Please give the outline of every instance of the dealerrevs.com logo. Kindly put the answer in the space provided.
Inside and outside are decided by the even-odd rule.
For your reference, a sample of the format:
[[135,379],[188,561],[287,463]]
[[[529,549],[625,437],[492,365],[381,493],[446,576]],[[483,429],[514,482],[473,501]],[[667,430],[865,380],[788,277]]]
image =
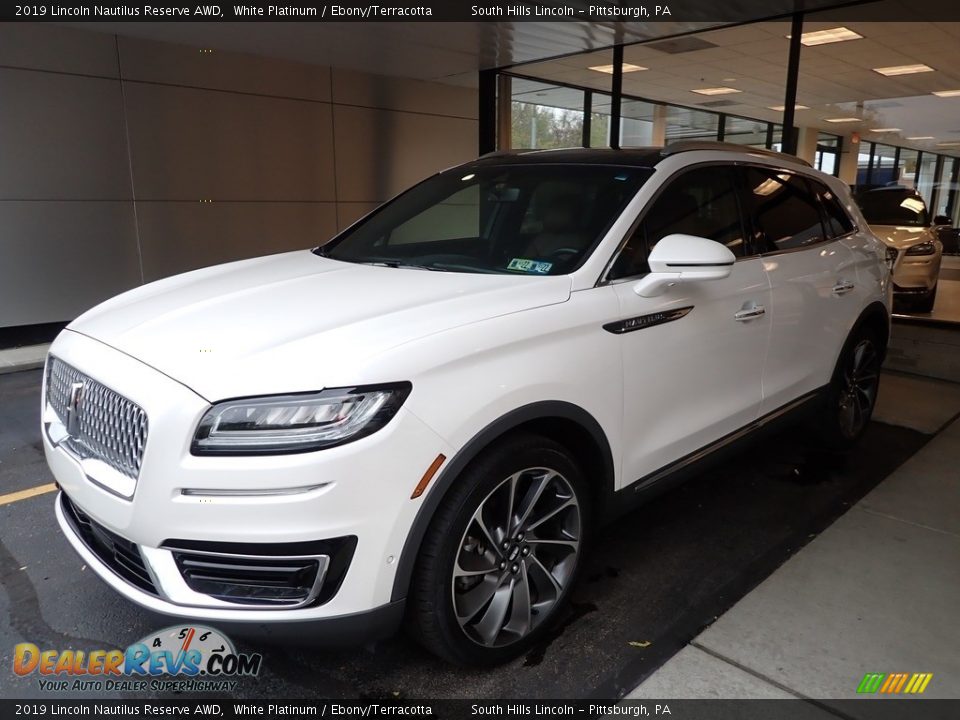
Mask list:
[[213,628],[194,625],[169,627],[150,635],[122,650],[42,650],[32,642],[15,645],[13,668],[15,675],[22,676],[37,675],[40,689],[50,691],[212,691],[231,692],[239,682],[234,678],[256,676],[260,671],[262,656],[256,653],[238,653],[233,644],[226,636]]

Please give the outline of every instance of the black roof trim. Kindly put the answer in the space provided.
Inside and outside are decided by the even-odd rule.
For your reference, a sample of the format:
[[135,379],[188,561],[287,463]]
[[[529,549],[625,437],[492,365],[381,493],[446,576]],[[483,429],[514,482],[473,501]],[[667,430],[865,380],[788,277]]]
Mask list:
[[739,154],[769,157],[789,164],[811,167],[809,163],[795,156],[764,149],[717,141],[677,141],[665,147],[643,147],[618,149],[606,148],[569,148],[546,150],[530,150],[500,151],[489,153],[463,166],[489,165],[574,164],[624,166],[652,168],[668,157],[684,152],[703,151],[725,151]]
[[564,148],[548,150],[533,150],[499,151],[487,154],[467,165],[479,164],[483,165],[502,164],[574,164],[632,166],[652,168],[661,160],[659,148],[637,148],[625,149],[597,148]]

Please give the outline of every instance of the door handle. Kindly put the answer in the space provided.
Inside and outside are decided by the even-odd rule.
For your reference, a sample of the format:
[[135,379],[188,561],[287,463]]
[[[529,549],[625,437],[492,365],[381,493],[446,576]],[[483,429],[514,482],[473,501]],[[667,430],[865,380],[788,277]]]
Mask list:
[[738,311],[734,316],[735,320],[739,322],[749,321],[765,314],[765,308],[761,305],[755,305]]
[[832,287],[832,293],[838,296],[843,295],[855,289],[855,283],[845,280],[840,280]]

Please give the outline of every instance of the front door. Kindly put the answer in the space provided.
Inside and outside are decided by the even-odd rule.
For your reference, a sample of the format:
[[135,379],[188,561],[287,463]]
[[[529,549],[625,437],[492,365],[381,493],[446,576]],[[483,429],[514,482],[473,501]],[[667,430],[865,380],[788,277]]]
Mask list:
[[[644,212],[636,230],[613,264],[610,275],[620,303],[620,322],[609,330],[617,332],[623,359],[624,412],[623,416],[623,484],[656,481],[660,469],[693,454],[756,420],[761,403],[761,376],[770,330],[770,287],[761,259],[748,253],[732,166],[715,164],[691,168],[672,178]],[[726,245],[737,257],[729,278],[676,285],[657,298],[643,298],[634,293],[635,282],[647,272],[646,256],[661,238],[676,233],[705,237]]]

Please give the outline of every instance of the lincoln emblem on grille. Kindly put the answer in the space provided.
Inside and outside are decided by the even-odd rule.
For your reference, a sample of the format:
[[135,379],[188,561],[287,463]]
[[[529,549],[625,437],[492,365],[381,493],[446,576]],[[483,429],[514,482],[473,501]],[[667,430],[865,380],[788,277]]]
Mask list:
[[69,435],[75,437],[79,434],[79,419],[80,405],[82,400],[84,385],[82,382],[71,383],[69,398],[67,408],[67,417],[66,430]]

